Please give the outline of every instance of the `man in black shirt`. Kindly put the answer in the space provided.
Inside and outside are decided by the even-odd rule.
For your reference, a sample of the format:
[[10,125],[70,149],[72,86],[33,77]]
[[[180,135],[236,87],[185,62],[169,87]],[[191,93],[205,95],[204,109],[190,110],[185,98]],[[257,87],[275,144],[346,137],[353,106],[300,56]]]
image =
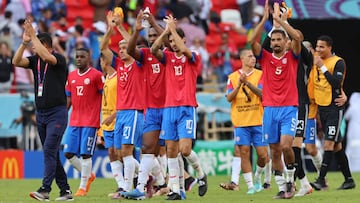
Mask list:
[[[62,137],[67,125],[68,115],[66,104],[65,86],[66,78],[66,64],[65,57],[52,51],[52,41],[51,36],[47,33],[41,33],[37,35],[31,24],[31,21],[26,20],[24,25],[25,29],[23,36],[23,42],[17,50],[13,59],[13,63],[15,66],[27,68],[32,70],[34,77],[34,82],[37,126],[40,138],[43,146],[44,154],[44,176],[42,182],[42,186],[35,192],[30,192],[30,197],[42,201],[49,201],[49,195],[54,177],[60,190],[60,197],[55,199],[59,201],[66,201],[73,200],[69,185],[67,181],[67,177],[59,158],[59,150]],[[26,46],[31,42],[36,55],[34,55],[24,58],[22,56]]]

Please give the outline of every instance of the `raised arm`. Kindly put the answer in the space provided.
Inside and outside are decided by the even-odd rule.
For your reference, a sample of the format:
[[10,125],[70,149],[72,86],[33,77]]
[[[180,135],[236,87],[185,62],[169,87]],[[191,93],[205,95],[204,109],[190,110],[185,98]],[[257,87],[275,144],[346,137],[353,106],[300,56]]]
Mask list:
[[138,37],[141,30],[143,30],[142,23],[143,16],[143,12],[141,10],[137,16],[135,26],[135,30],[133,34],[130,38],[128,43],[127,52],[130,56],[132,56],[135,60],[140,61],[141,56],[140,51],[136,46]]
[[101,52],[104,57],[104,58],[107,62],[111,64],[111,62],[113,57],[113,53],[110,49],[109,47],[109,43],[111,36],[113,33],[115,24],[112,21],[113,17],[112,11],[109,11],[106,17],[107,19],[107,23],[108,25],[106,33],[105,33],[103,38],[100,44],[100,48]]
[[29,37],[25,31],[23,34],[23,41],[20,46],[15,53],[13,58],[12,61],[13,64],[18,67],[22,67],[27,68],[29,66],[29,62],[28,58],[24,58],[22,57],[27,45],[31,42],[30,35]]
[[168,25],[166,25],[166,28],[155,41],[151,47],[151,52],[160,62],[163,58],[163,51],[160,49],[166,38],[168,38],[169,30]]
[[28,36],[30,36],[32,42],[36,53],[38,54],[41,59],[50,64],[55,65],[57,62],[57,60],[55,56],[51,54],[50,49],[52,49],[52,44],[50,44],[42,43],[39,39],[36,34],[36,32],[32,26],[32,22],[30,20],[26,20],[24,25],[25,29],[25,33],[26,32]]
[[152,27],[153,27],[158,34],[160,34],[165,30],[160,26],[159,25],[156,20],[154,16],[150,13],[148,18],[144,17],[144,18],[148,20],[151,26]]
[[254,54],[254,55],[259,56],[262,48],[260,43],[256,40],[260,35],[262,31],[266,21],[268,20],[269,12],[268,4],[268,0],[266,0],[265,5],[264,13],[263,17],[259,23],[255,28],[253,33],[248,40],[248,41],[251,46],[252,50]]
[[287,22],[288,11],[282,13],[281,18],[277,15],[276,16],[274,12],[273,15],[274,22],[276,22],[282,27],[283,27],[286,32],[291,38],[292,39],[291,44],[291,48],[293,52],[297,55],[299,55],[301,50],[301,44],[303,40],[303,36],[301,32],[300,31],[295,29],[289,24]]
[[183,38],[181,38],[177,32],[176,27],[176,19],[172,16],[170,15],[166,17],[167,26],[169,27],[170,32],[177,47],[183,55],[184,54],[187,58],[191,59],[193,57],[192,54],[191,50],[188,48],[187,48]]
[[112,18],[112,22],[116,25],[116,27],[124,39],[128,42],[129,42],[131,36],[130,35],[126,29],[124,28],[123,23],[123,18],[115,14],[115,15],[111,16],[114,18]]

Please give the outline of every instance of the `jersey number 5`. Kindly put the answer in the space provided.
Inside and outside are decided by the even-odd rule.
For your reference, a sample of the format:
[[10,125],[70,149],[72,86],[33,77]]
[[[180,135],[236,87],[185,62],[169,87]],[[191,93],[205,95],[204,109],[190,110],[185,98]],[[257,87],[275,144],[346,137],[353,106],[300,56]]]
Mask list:
[[278,67],[276,67],[275,73],[276,75],[280,75],[282,72],[282,67],[280,66]]

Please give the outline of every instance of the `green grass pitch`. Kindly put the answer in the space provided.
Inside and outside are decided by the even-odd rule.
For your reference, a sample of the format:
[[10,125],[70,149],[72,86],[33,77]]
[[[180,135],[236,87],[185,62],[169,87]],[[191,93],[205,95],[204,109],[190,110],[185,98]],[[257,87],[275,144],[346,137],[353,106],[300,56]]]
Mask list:
[[[187,194],[186,202],[200,202],[209,203],[213,202],[226,203],[242,203],[246,202],[257,203],[286,202],[333,203],[359,202],[360,194],[359,187],[355,188],[356,189],[341,191],[335,189],[343,183],[343,175],[339,172],[328,172],[329,191],[313,191],[313,193],[304,197],[297,197],[287,200],[274,200],[272,197],[279,191],[273,179],[272,180],[271,189],[269,190],[262,191],[253,195],[246,195],[247,189],[242,177],[240,177],[240,191],[225,191],[219,187],[219,183],[229,181],[230,177],[228,176],[212,176],[208,177],[208,182],[209,186],[207,194],[203,197],[199,197],[197,194],[197,185]],[[0,203],[14,203],[37,202],[29,197],[29,192],[38,189],[41,183],[40,179],[9,180],[0,179]],[[119,200],[112,200],[106,195],[111,192],[112,192],[116,189],[116,185],[114,179],[107,179],[97,178],[93,183],[90,191],[86,197],[76,197],[74,202],[81,203],[102,202],[100,203],[111,202],[119,202]],[[79,179],[70,179],[69,182],[73,192],[75,193],[79,185]],[[161,196],[145,200],[147,202],[170,202],[165,200],[166,196]],[[53,190],[50,195],[51,202],[59,195],[58,189],[54,182],[53,186]],[[353,173],[353,176],[357,184],[360,184],[360,173]],[[316,173],[307,174],[309,180],[312,181],[316,178]],[[120,202],[130,202],[134,200],[120,200]],[[300,185],[299,180],[297,182],[298,188]]]

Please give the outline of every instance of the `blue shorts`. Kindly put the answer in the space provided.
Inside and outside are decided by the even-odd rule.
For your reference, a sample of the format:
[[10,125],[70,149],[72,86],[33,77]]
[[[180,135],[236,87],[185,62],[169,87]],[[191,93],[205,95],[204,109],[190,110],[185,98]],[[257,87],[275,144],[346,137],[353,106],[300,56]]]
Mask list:
[[306,127],[306,134],[305,138],[303,142],[306,144],[315,144],[316,140],[317,133],[316,126],[316,119],[312,118],[314,119],[308,119]]
[[96,144],[96,134],[97,128],[91,127],[75,127],[69,126],[64,140],[64,152],[67,153],[72,153],[78,155],[93,155]]
[[185,106],[181,106],[179,107],[172,107],[164,108],[163,115],[162,130],[160,134],[160,139],[177,141],[180,139],[186,138],[195,139],[196,137],[196,111],[195,107]]
[[238,127],[234,129],[234,140],[236,145],[242,145],[249,146],[253,145],[255,147],[264,146],[268,146],[267,141],[263,135],[262,132],[262,126],[252,126],[250,127]]
[[143,131],[144,133],[158,130],[161,130],[162,121],[163,113],[163,108],[148,108],[146,112],[144,124],[144,129]]
[[143,111],[133,110],[119,110],[121,111],[117,111],[116,118],[115,128],[114,133],[114,145],[116,149],[121,149],[122,144],[130,144],[135,146],[136,147],[141,147],[142,143],[142,136],[144,121]]
[[114,131],[109,131],[103,130],[104,145],[107,149],[111,147],[114,147]]
[[279,143],[280,141],[280,136],[282,135],[286,135],[295,136],[296,130],[297,116],[298,108],[295,106],[287,106],[285,107],[264,107],[263,124],[263,132],[266,139],[267,137],[269,145],[270,144]]
[[[148,132],[156,131],[161,130],[162,121],[163,115],[163,108],[148,108],[146,112],[144,124],[144,128],[143,132],[144,134]],[[159,140],[158,144],[161,146],[165,146],[165,142],[163,139],[159,139]]]

